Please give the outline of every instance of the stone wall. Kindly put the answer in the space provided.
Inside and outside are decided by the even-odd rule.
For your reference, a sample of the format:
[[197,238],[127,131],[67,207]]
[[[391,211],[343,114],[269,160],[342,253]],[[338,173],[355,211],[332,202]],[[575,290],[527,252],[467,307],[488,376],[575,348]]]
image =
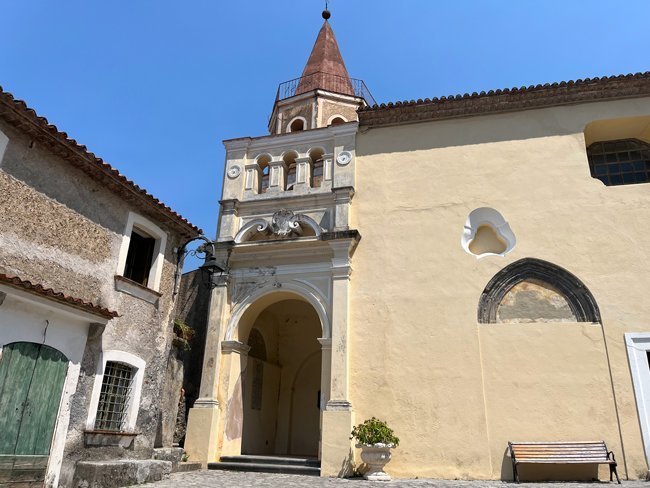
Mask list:
[[[172,326],[173,290],[175,263],[174,249],[182,244],[179,233],[156,222],[168,234],[158,300],[153,303],[117,290],[114,277],[118,273],[118,257],[130,211],[142,214],[136,205],[128,202],[65,161],[42,149],[35,143],[13,128],[0,123],[0,131],[10,139],[0,163],[0,271],[22,278],[117,311],[120,316],[111,320],[100,337],[89,340],[82,361],[79,382],[72,398],[69,428],[59,486],[68,486],[72,481],[76,461],[97,459],[148,458],[162,431],[173,429],[174,419],[163,419],[172,424],[164,429],[161,409],[163,389],[168,367],[173,336]],[[84,433],[89,415],[88,411],[101,351],[120,350],[137,356],[146,362],[139,410],[135,430],[138,434],[131,447],[84,447]]]
[[308,100],[301,104],[289,107],[282,112],[282,133],[286,133],[289,132],[288,127],[290,123],[294,118],[299,116],[305,118],[306,122],[304,130],[307,130],[312,128],[313,105],[311,100]]
[[184,374],[183,387],[185,391],[187,409],[191,407],[198,396],[201,379],[207,323],[210,294],[208,289],[203,282],[200,269],[183,274],[177,301],[176,316],[181,319],[194,330],[195,335],[190,343],[190,348],[184,356]]
[[331,102],[323,99],[320,104],[320,113],[318,114],[320,127],[328,126],[328,120],[335,115],[340,115],[348,122],[354,121],[358,120],[357,113],[357,107],[345,105],[341,103]]

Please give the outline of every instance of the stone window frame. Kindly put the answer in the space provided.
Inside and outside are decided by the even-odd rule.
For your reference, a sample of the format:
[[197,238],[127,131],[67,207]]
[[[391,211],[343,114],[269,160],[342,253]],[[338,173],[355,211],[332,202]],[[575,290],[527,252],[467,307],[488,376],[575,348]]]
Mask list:
[[650,333],[646,332],[630,332],[624,334],[625,341],[629,365],[631,374],[637,409],[638,416],[646,461],[650,461],[650,417],[647,416],[650,411],[650,383],[648,380],[648,372],[650,349]]
[[164,253],[166,248],[167,238],[167,233],[155,224],[142,216],[133,212],[129,212],[127,222],[123,236],[118,259],[117,274],[123,278],[132,234],[134,229],[144,233],[152,237],[156,240],[153,253],[149,276],[146,287],[157,292],[159,291],[164,261]]
[[[500,212],[493,208],[487,207],[480,207],[473,210],[469,213],[464,226],[461,238],[461,246],[467,253],[480,259],[490,256],[499,256],[504,257],[514,249],[516,245],[516,237],[509,224]],[[502,252],[498,253],[488,251],[480,254],[476,254],[469,248],[475,238],[480,227],[489,226],[496,235],[505,242],[506,248]]]
[[477,318],[479,324],[497,324],[497,310],[506,294],[516,285],[526,280],[534,279],[550,285],[563,295],[576,318],[576,322],[600,323],[601,319],[598,306],[593,296],[586,286],[573,274],[561,267],[549,262],[534,258],[524,258],[513,263],[500,270],[487,284],[479,300]]
[[301,131],[297,131],[298,132],[302,132],[308,130],[307,120],[305,117],[301,116],[296,116],[289,121],[286,127],[286,132],[289,133],[296,132],[292,131],[291,127],[293,123],[297,120],[302,120],[303,122],[303,128]]
[[94,432],[97,414],[105,369],[108,362],[114,362],[126,364],[134,369],[131,392],[129,403],[124,421],[124,426],[122,431],[110,432],[115,434],[126,433],[133,433],[134,431],[140,404],[146,361],[131,353],[119,350],[107,350],[102,353],[98,362],[96,371],[86,425],[87,432]]
[[348,122],[347,118],[342,115],[338,114],[333,114],[335,115],[330,116],[328,120],[326,125],[329,126],[331,125],[333,120],[337,118],[339,118],[343,120],[343,123],[347,123]]

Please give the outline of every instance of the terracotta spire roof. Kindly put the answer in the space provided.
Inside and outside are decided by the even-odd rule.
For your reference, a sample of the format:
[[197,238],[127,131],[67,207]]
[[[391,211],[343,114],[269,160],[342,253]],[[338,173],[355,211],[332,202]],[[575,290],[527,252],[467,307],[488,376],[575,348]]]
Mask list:
[[317,38],[307,63],[303,71],[297,90],[296,95],[317,89],[350,95],[354,96],[354,90],[342,57],[333,31],[328,21],[325,20]]

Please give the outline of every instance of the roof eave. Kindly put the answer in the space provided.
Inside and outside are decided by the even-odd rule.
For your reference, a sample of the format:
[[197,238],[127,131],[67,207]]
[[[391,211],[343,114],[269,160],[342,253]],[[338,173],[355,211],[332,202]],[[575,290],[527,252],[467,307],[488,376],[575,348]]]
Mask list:
[[589,79],[492,91],[421,100],[416,100],[377,105],[372,107],[362,108],[358,111],[360,127],[378,127],[482,115],[502,113],[608,100],[643,97],[650,95],[650,72]]
[[0,117],[14,127],[35,137],[53,152],[57,156],[72,162],[90,176],[95,178],[99,175],[113,183],[119,189],[126,192],[156,215],[164,218],[160,220],[175,228],[182,234],[188,236],[200,235],[203,231],[149,193],[121,174],[117,170],[63,132],[58,130],[56,126],[49,123],[46,118],[39,116],[21,100],[16,100],[10,93],[6,92],[0,86]]

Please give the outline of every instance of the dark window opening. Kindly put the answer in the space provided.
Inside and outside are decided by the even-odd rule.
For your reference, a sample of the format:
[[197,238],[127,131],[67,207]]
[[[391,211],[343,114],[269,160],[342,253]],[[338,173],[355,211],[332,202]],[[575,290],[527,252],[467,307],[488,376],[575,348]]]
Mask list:
[[267,191],[269,187],[270,168],[268,164],[266,164],[262,169],[261,187],[261,191],[259,192],[263,193]]
[[345,123],[345,121],[344,119],[340,117],[335,117],[330,123],[330,125],[339,125]]
[[147,286],[152,264],[153,255],[156,239],[141,234],[133,230],[131,235],[124,273],[124,277],[143,285]]
[[650,144],[636,139],[626,139],[611,141],[597,142],[590,145],[587,149],[587,153],[592,177],[600,180],[607,186],[643,183],[650,181]]
[[301,119],[296,119],[291,123],[290,127],[290,131],[293,132],[302,131],[305,129],[304,126],[304,121]]

